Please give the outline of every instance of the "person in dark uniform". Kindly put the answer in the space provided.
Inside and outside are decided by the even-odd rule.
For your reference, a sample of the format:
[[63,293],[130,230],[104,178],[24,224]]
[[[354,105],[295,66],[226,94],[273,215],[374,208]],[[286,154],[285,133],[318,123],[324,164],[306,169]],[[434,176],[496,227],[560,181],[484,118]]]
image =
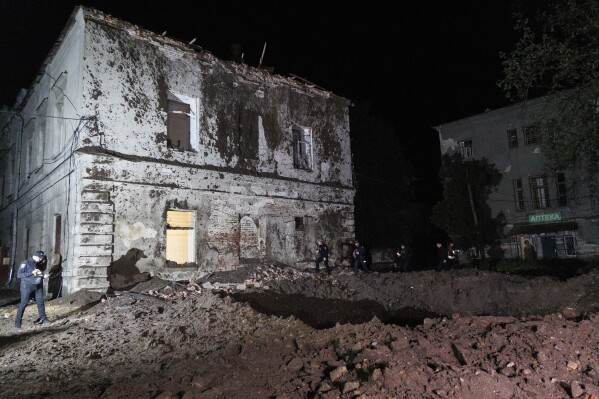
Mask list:
[[459,262],[457,250],[454,248],[454,244],[450,243],[448,246],[447,251],[448,260],[447,265],[447,269],[451,269],[457,266]]
[[369,269],[367,265],[365,249],[357,240],[355,243],[355,248],[353,252],[354,261],[353,270],[355,274],[359,269],[365,272],[369,272]]
[[20,264],[17,276],[20,280],[20,291],[21,297],[15,321],[15,327],[20,330],[24,311],[28,303],[31,293],[35,292],[35,298],[38,310],[38,324],[46,324],[50,323],[46,315],[43,294],[43,286],[44,272],[47,266],[47,257],[43,251],[35,251],[30,258]]
[[401,244],[400,255],[401,260],[402,258],[402,270],[405,272],[409,272],[413,271],[411,263],[412,263],[412,252],[411,248],[407,245],[405,244]]
[[320,238],[317,242],[318,246],[317,251],[317,256],[315,269],[315,273],[319,273],[320,263],[324,261],[325,266],[329,275],[331,275],[331,270],[329,266],[329,250],[327,245]]
[[436,244],[438,251],[438,263],[436,269],[437,271],[448,270],[449,266],[448,265],[448,254],[446,249],[443,245],[443,244],[439,242]]

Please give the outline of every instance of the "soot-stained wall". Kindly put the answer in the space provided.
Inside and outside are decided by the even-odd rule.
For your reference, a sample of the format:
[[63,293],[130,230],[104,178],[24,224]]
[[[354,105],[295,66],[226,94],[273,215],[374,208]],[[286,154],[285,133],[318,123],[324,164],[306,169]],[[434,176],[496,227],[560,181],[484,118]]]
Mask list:
[[[248,66],[219,60],[207,53],[86,8],[82,88],[82,102],[85,114],[92,116],[76,149],[80,196],[79,212],[97,202],[102,228],[113,232],[97,237],[98,253],[111,252],[111,260],[131,259],[140,271],[175,279],[186,278],[257,262],[277,262],[300,267],[312,265],[318,237],[330,243],[332,262],[344,263],[343,245],[354,236],[353,217],[353,190],[348,115],[349,101],[333,94],[290,79]],[[181,265],[166,261],[166,215],[169,210],[194,211],[195,261]],[[191,151],[181,151],[167,146],[167,100],[173,96],[190,100],[192,117]],[[310,168],[295,168],[292,127],[300,127],[310,132]],[[127,257],[132,250],[145,256]],[[93,251],[93,241],[86,249]]]

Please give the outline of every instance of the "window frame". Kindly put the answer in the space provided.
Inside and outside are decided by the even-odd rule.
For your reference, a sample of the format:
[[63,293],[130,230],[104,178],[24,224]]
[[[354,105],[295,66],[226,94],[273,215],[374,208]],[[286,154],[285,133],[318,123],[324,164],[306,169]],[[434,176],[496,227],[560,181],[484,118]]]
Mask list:
[[298,169],[310,171],[313,169],[313,150],[312,129],[310,128],[296,125],[291,128],[292,135],[293,159],[293,165],[295,169]]
[[528,125],[523,126],[523,130],[524,144],[527,145],[534,145],[541,144],[542,141],[540,127],[537,123],[533,123]]
[[[196,248],[196,232],[197,218],[196,211],[185,209],[168,209],[166,214],[165,245],[165,259],[168,265],[169,263],[173,263],[177,265],[184,265],[188,263],[195,263],[197,259]],[[169,257],[169,231],[179,231],[184,230],[189,231],[187,238],[187,261],[182,263],[179,262],[175,259]],[[182,212],[191,214],[191,226],[178,226],[169,224],[169,212]]]
[[[576,249],[577,249],[575,236],[571,234],[567,234],[563,236],[564,248],[565,253],[567,257],[575,257],[577,256]],[[568,242],[571,242],[571,246],[568,245]]]
[[556,188],[557,194],[557,206],[564,206],[568,205],[567,186],[565,174],[564,172],[556,172],[555,177]]
[[473,158],[473,142],[471,138],[469,139],[465,139],[458,142],[460,153],[463,159],[468,159]]
[[513,179],[514,199],[515,199],[516,207],[516,211],[525,211],[526,209],[526,203],[524,195],[524,191],[521,178],[515,178],[517,179]]
[[518,148],[519,144],[517,130],[516,128],[509,128],[511,129],[507,129],[507,133],[508,147],[510,149]]
[[[199,99],[182,94],[169,91],[167,94],[167,121],[166,126],[167,146],[169,149],[194,152],[199,150],[199,134],[198,119]],[[188,138],[189,148],[178,149],[169,144],[170,137],[169,136],[169,117],[171,113],[169,105],[169,101],[177,102],[189,106],[189,113],[184,113],[189,119],[189,136]]]
[[[534,209],[543,209],[550,208],[551,206],[549,187],[549,184],[546,173],[541,175],[531,176],[529,179],[532,200],[532,204]],[[538,182],[540,178],[543,184],[539,185]]]

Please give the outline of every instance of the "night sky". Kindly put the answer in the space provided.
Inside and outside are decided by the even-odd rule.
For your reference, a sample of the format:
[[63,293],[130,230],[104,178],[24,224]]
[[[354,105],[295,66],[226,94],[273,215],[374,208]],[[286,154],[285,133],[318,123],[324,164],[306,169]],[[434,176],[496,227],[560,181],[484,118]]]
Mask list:
[[502,76],[498,52],[511,49],[515,41],[509,1],[495,1],[425,2],[421,1],[377,2],[353,1],[232,1],[228,0],[184,2],[174,1],[117,1],[95,0],[1,0],[0,4],[1,104],[12,104],[19,89],[29,87],[40,65],[61,31],[74,7],[79,4],[90,6],[158,33],[166,30],[168,36],[186,41],[196,38],[196,44],[222,58],[229,58],[230,44],[236,42],[242,44],[245,63],[257,66],[265,41],[267,45],[263,65],[274,67],[274,73],[284,74],[293,73],[349,99],[371,101],[382,114],[410,126],[431,126],[503,105],[505,101],[495,82]]
[[157,33],[167,32],[167,36],[185,41],[196,38],[195,44],[221,58],[230,59],[230,44],[241,43],[246,63],[257,67],[265,41],[267,45],[263,65],[273,67],[275,73],[286,75],[292,73],[355,102],[369,102],[377,116],[394,124],[417,172],[417,200],[433,202],[438,198],[430,192],[440,188],[428,182],[436,177],[438,166],[438,138],[430,127],[509,104],[496,84],[502,75],[499,52],[512,50],[517,38],[509,0],[469,1],[340,1],[336,0],[306,1],[165,1],[35,0],[0,0],[0,104],[12,105],[20,87],[29,87],[43,60],[63,28],[74,7],[80,4],[89,6]]

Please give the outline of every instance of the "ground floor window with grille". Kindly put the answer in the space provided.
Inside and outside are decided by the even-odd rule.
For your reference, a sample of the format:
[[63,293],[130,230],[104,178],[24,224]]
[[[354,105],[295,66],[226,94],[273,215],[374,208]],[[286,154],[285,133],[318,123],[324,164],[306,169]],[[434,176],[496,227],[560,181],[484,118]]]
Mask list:
[[565,237],[564,235],[564,244],[567,256],[576,256],[576,244],[574,236],[570,235],[566,235]]
[[530,177],[530,184],[531,192],[533,203],[533,208],[538,209],[546,208],[550,206],[548,183],[546,175]]
[[195,211],[169,210],[167,214],[166,247],[166,260],[180,264],[192,263],[195,262]]

